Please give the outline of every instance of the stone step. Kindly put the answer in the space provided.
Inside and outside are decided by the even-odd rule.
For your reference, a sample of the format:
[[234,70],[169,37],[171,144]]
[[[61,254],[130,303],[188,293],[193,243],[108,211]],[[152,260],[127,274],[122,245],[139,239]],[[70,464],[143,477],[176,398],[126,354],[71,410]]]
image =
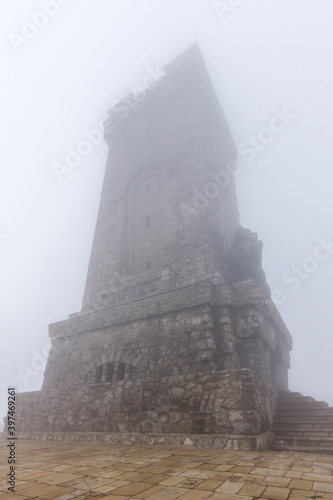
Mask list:
[[330,408],[326,402],[322,401],[299,401],[295,402],[291,400],[289,401],[283,401],[277,400],[277,406],[281,406],[285,405],[295,407],[309,406],[317,407],[322,406],[326,408]]
[[320,408],[316,408],[304,410],[294,409],[284,410],[277,407],[275,414],[277,418],[283,418],[287,416],[303,419],[303,417],[312,417],[316,418],[321,417],[325,417],[329,419],[329,420],[333,418],[333,409],[331,408],[324,409]]
[[278,395],[278,399],[304,399],[315,401],[315,399],[310,396],[304,396],[299,392],[292,392],[280,391]]
[[299,393],[287,392],[288,393],[281,391],[277,394],[278,399],[291,400],[307,400],[316,401],[316,399],[311,396],[307,395],[303,395]]
[[324,429],[333,430],[333,421],[329,422],[330,421],[322,421],[318,422],[318,420],[309,420],[305,422],[303,421],[300,422],[298,419],[291,420],[286,419],[285,421],[275,421],[275,427],[281,430],[284,429],[315,430],[319,430]]
[[297,404],[304,403],[314,403],[318,402],[313,398],[309,397],[284,397],[278,396],[278,397],[277,401],[280,403],[293,403]]
[[301,447],[310,449],[314,449],[324,451],[329,449],[333,449],[333,438],[309,438],[293,437],[282,435],[276,435],[274,439],[283,441],[284,445],[284,449],[287,449],[286,446],[291,446],[294,450],[294,447]]
[[291,449],[297,451],[307,451],[329,453],[333,453],[333,408],[330,408],[326,402],[318,401],[308,396],[303,396],[299,393],[285,392],[279,392],[274,418],[273,429],[275,437],[274,445],[279,449]]
[[333,438],[333,429],[306,429],[284,428],[278,427],[280,428],[273,428],[273,432],[276,437],[282,434],[285,436],[288,436],[294,438],[304,437],[309,438]]
[[293,393],[286,395],[281,395],[279,392],[277,399],[278,406],[279,405],[294,405],[296,406],[306,404],[324,405],[326,407],[330,406],[324,401],[319,401],[309,396],[307,396],[293,395]]
[[324,449],[321,449],[317,450],[316,448],[309,446],[296,446],[288,445],[288,443],[284,443],[284,444],[283,448],[277,447],[279,448],[273,448],[282,451],[282,449],[287,451],[290,450],[298,452],[305,452],[319,454],[319,455],[324,454],[324,455],[329,454],[333,454],[333,447],[328,447]]
[[321,409],[327,409],[329,408],[327,403],[323,402],[302,402],[292,403],[294,402],[286,403],[282,403],[278,402],[278,407],[279,411],[283,411],[296,410],[300,411]]
[[293,396],[297,395],[303,397],[307,397],[302,395],[304,394],[301,393],[287,390],[280,390],[278,394],[280,395],[278,396]]
[[291,410],[293,409],[287,410],[277,408],[275,412],[276,418],[284,418],[287,416],[294,418],[300,418],[312,416],[313,420],[315,420],[319,417],[325,417],[329,420],[332,420],[333,416],[333,412],[329,412],[322,408],[307,409],[301,410]]
[[283,419],[274,419],[274,423],[273,428],[281,428],[285,427],[292,428],[304,428],[303,425],[307,428],[331,429],[333,424],[332,420],[321,419],[317,418],[318,419],[309,418],[297,419],[287,418]]

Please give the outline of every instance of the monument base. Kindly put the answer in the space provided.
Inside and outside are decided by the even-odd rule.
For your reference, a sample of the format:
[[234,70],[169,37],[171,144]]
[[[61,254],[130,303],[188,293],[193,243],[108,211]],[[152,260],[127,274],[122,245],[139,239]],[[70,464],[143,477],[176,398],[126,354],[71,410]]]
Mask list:
[[237,370],[225,370],[213,373],[203,373],[164,377],[158,381],[151,378],[88,385],[82,385],[75,388],[75,392],[68,389],[52,389],[29,393],[18,394],[17,417],[17,432],[59,432],[63,433],[90,432],[149,434],[233,435],[254,437],[271,430],[276,398],[276,392],[272,385],[260,375],[248,369]]

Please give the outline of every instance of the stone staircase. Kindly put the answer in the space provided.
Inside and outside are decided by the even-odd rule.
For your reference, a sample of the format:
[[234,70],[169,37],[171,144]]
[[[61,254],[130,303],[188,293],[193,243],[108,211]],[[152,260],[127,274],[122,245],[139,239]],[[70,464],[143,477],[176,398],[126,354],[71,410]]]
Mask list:
[[318,452],[333,453],[333,408],[329,407],[327,403],[323,402],[319,402],[314,399],[295,392],[281,391],[278,396],[275,414],[273,424],[273,430],[275,437],[273,449]]

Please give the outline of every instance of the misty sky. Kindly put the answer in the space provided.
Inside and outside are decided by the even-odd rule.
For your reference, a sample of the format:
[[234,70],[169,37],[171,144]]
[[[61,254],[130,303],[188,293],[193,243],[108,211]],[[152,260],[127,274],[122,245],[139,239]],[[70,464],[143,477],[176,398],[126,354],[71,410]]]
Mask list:
[[[333,188],[333,57],[333,1],[326,0],[219,0],[219,8],[210,0],[52,0],[47,8],[47,0],[0,0],[1,108],[0,221],[1,377],[0,410],[5,415],[7,385],[16,385],[19,391],[37,390],[41,386],[48,341],[48,324],[65,319],[80,308],[91,248],[107,153],[106,143],[95,147],[75,168],[63,175],[61,183],[54,169],[55,162],[65,163],[67,148],[77,148],[85,133],[99,126],[111,106],[143,81],[149,70],[158,71],[194,43],[199,45],[235,142],[239,149],[239,171],[236,181],[241,224],[257,232],[264,245],[263,260],[265,272],[279,310],[294,339],[294,348],[291,354],[290,389],[333,403],[333,315],[332,292],[333,256],[332,196]],[[30,27],[33,19],[40,27]]]

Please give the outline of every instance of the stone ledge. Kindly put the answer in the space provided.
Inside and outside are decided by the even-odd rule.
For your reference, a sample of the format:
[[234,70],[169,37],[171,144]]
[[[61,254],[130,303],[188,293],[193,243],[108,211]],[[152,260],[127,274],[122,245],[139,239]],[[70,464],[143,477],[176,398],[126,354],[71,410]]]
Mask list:
[[[163,434],[149,433],[145,434],[131,433],[75,432],[76,433],[62,432],[24,432],[17,435],[18,439],[45,441],[75,441],[131,445],[156,445],[179,446],[188,446],[208,448],[218,448],[230,450],[234,450],[253,451],[257,450],[270,449],[272,445],[274,437],[272,432],[268,432],[255,436],[216,434]],[[5,433],[2,433],[1,438],[6,439]]]
[[131,302],[108,307],[104,309],[89,312],[83,311],[66,320],[51,324],[49,333],[50,339],[69,338],[87,332],[99,330],[126,323],[131,322],[166,314],[175,313],[181,310],[210,304],[211,307],[231,306],[238,308],[247,305],[262,306],[265,313],[275,325],[291,350],[292,344],[292,338],[278,311],[263,286],[255,283],[243,283],[233,284],[226,282],[215,286],[208,280],[169,291],[160,292],[155,295],[138,299]]

